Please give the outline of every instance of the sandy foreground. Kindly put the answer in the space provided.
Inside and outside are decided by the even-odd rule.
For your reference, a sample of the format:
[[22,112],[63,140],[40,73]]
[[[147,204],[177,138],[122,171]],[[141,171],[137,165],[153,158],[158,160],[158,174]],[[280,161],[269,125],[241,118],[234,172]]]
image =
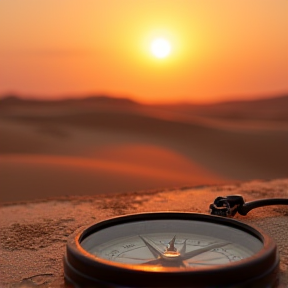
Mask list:
[[91,100],[68,103],[57,102],[49,103],[17,101],[2,101],[0,108],[0,164],[1,202],[20,201],[70,195],[93,195],[105,193],[131,192],[140,190],[201,185],[221,184],[254,179],[263,179],[284,178],[288,176],[288,121],[283,103],[279,109],[270,102],[259,109],[255,108],[254,114],[248,109],[236,103],[229,108],[221,107],[198,108],[185,106],[146,106],[134,103],[121,102]]
[[[64,284],[63,259],[66,250],[67,237],[80,227],[87,227],[96,222],[122,215],[144,212],[167,211],[175,211],[201,213],[208,213],[209,204],[218,196],[222,196],[234,194],[239,194],[243,196],[246,202],[261,198],[272,197],[288,198],[288,179],[278,179],[280,180],[242,182],[236,185],[223,185],[194,187],[182,189],[170,189],[164,190],[109,194],[101,194],[93,196],[73,196],[54,198],[48,200],[30,201],[19,203],[1,205],[0,210],[0,252],[1,256],[0,267],[0,287],[16,287],[26,288],[39,287],[71,287]],[[277,245],[280,259],[279,273],[274,276],[280,280],[277,288],[288,288],[288,253],[287,206],[280,205],[263,207],[250,211],[247,216],[236,215],[235,219],[253,226],[270,236]]]

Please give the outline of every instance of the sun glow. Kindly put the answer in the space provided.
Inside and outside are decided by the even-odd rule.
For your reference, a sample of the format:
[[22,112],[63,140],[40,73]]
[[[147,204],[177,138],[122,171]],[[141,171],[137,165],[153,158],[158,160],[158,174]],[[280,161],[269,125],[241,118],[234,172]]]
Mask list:
[[164,58],[168,56],[171,52],[171,46],[170,42],[163,38],[157,38],[152,41],[150,48],[153,55],[158,58]]

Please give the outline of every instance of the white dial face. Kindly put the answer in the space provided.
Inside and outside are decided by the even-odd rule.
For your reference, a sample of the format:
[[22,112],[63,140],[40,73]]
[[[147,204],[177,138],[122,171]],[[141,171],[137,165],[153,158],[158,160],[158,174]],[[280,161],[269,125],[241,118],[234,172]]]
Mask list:
[[118,225],[103,229],[92,234],[86,238],[81,242],[81,246],[90,253],[97,257],[115,262],[126,264],[141,265],[152,265],[156,266],[185,268],[194,267],[201,267],[227,264],[231,262],[239,261],[251,256],[260,250],[263,246],[262,242],[255,237],[241,230],[227,226],[206,222],[182,220],[153,220],[149,221],[141,221]]

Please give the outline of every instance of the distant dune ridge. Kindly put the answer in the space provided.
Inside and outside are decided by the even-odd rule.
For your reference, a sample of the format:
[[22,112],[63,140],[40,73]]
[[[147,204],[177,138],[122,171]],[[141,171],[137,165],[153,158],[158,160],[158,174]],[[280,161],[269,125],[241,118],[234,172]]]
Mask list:
[[242,101],[203,105],[182,104],[168,105],[143,105],[126,98],[116,98],[104,96],[53,101],[26,100],[13,96],[0,99],[0,165],[1,201],[17,201],[67,195],[87,195],[103,193],[130,192],[135,190],[168,188],[183,186],[206,185],[256,179],[284,178],[288,176],[288,96],[284,96],[252,101]]

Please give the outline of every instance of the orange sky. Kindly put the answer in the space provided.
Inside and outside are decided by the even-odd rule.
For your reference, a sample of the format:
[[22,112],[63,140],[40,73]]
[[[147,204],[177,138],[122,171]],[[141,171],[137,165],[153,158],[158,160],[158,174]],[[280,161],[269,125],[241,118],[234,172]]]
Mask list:
[[[126,96],[145,103],[186,101],[193,102],[204,102],[264,96],[288,92],[288,0],[185,0],[157,0],[153,1],[145,0],[87,0],[83,1],[77,0],[0,0],[0,94],[13,92],[25,96],[38,96],[44,98],[52,98],[102,93],[115,96]],[[161,59],[154,58],[149,49],[150,42],[156,37],[163,37],[171,42],[172,51],[168,58]]]

